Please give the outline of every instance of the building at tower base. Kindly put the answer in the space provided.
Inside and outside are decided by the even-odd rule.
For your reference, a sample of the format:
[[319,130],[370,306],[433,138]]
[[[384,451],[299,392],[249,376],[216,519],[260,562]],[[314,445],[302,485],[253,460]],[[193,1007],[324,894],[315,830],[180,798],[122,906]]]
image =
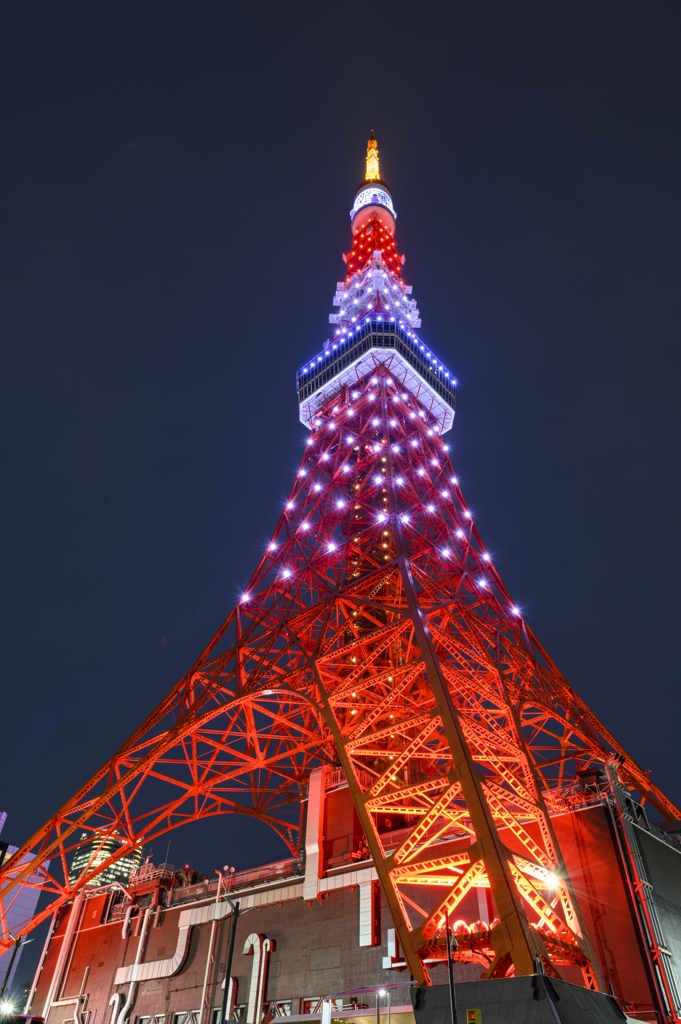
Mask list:
[[[311,778],[306,810],[305,847],[300,858],[291,857],[226,877],[226,895],[240,903],[229,1005],[230,1018],[253,1024],[284,1016],[312,1022],[322,1019],[322,1000],[328,1000],[332,1018],[375,1017],[376,989],[391,993],[391,1024],[413,1024],[409,976],[342,771],[320,769]],[[148,865],[137,874],[127,891],[116,885],[89,892],[60,911],[35,982],[30,1009],[51,1024],[123,1024],[220,1024],[231,910],[218,881]],[[553,822],[607,989],[623,1012],[634,1020],[663,1023],[653,966],[648,961],[637,892],[644,895],[681,986],[681,846],[677,836],[648,821],[644,811],[625,791],[622,813],[606,777],[593,774],[584,779],[582,796]],[[453,976],[469,997],[493,956],[488,933],[497,913],[487,887],[473,887],[459,905],[453,926],[458,942]],[[435,987],[447,983],[446,965],[437,950],[427,964]],[[402,831],[386,816],[382,835],[386,850],[398,848]],[[566,964],[558,969],[566,983],[583,986],[579,969]],[[439,845],[443,856],[455,851],[462,841],[443,838]],[[387,997],[380,996],[382,1021],[387,1021]]]

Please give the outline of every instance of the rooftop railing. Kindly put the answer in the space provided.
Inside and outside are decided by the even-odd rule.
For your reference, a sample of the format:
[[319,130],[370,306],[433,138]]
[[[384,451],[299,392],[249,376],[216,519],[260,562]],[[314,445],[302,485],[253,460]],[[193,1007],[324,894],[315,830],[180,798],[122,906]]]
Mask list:
[[398,352],[405,360],[448,405],[454,408],[456,379],[407,326],[393,320],[380,318],[374,313],[371,318],[366,318],[344,336],[338,338],[325,350],[297,373],[297,385],[299,405],[354,362],[371,348],[391,348]]

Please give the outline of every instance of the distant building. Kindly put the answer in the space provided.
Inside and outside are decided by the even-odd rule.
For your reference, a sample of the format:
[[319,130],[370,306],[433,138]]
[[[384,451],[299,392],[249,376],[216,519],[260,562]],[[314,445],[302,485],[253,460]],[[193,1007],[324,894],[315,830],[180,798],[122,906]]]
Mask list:
[[[105,861],[119,848],[124,844],[124,839],[112,836],[104,840],[94,839],[85,843],[79,848],[74,857],[69,872],[69,881],[73,884],[86,867],[95,867]],[[108,885],[114,882],[119,882],[125,885],[129,882],[131,874],[139,868],[143,852],[139,849],[125,856],[99,873],[88,884],[94,886]],[[81,840],[87,839],[87,833],[82,833]]]
[[[11,933],[35,913],[37,903],[41,889],[26,887],[11,890],[5,901],[7,925],[8,931]],[[5,995],[11,992],[23,949],[21,945],[17,950],[5,988]],[[6,861],[17,851],[18,847],[10,845],[6,842],[0,840],[0,867]],[[2,985],[12,957],[12,949],[0,957],[0,986]],[[0,830],[1,832],[7,817],[6,812],[0,812]],[[32,855],[28,854],[22,860],[29,859]],[[50,865],[47,861],[46,868]]]

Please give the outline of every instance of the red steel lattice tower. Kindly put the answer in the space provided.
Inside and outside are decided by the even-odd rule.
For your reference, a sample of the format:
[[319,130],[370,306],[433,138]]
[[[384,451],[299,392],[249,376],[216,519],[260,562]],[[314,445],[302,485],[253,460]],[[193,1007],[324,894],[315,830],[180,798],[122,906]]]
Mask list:
[[[377,145],[371,133],[366,172],[351,211],[353,238],[345,280],[337,285],[334,339],[298,375],[299,416],[311,432],[288,502],[242,599],[183,679],[110,759],[0,870],[0,946],[5,948],[69,900],[104,867],[183,823],[219,814],[244,814],[268,823],[295,854],[301,850],[299,809],[312,769],[331,764],[344,770],[410,972],[420,984],[429,982],[425,959],[443,958],[444,923],[472,887],[488,887],[495,920],[461,939],[462,952],[483,962],[487,977],[560,971],[561,964],[580,965],[586,986],[600,988],[602,983],[552,825],[552,816],[570,810],[578,792],[578,772],[608,762],[619,778],[670,820],[681,815],[570,687],[531,632],[500,579],[462,495],[443,437],[453,424],[455,379],[416,334],[421,322],[395,246],[396,216],[389,188],[380,178]],[[50,895],[48,905],[10,937],[4,916],[22,885],[38,886]],[[96,846],[77,879],[69,880],[67,868],[77,850],[115,835],[122,842],[105,862],[95,863]],[[384,844],[386,815],[403,830],[397,849]]]

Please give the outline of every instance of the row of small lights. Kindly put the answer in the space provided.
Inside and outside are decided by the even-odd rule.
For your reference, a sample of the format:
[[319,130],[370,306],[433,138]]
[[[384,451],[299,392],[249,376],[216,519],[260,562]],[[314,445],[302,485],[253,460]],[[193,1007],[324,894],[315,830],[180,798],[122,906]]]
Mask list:
[[[380,512],[377,516],[378,525],[384,525],[390,517],[388,513]],[[411,514],[402,512],[398,517],[401,523],[408,525],[411,521]],[[486,589],[491,585],[485,577],[481,577],[475,581],[481,589]],[[281,569],[281,576],[285,579],[289,579],[293,574],[293,570],[286,566]],[[327,553],[332,553],[340,546],[333,541],[329,541],[326,546]],[[446,547],[441,552],[443,559],[449,559],[452,555],[452,551]],[[276,542],[271,542],[268,546],[268,552],[272,553],[277,550]],[[514,616],[520,616],[520,610],[517,606],[513,605],[510,610]],[[310,529],[310,524],[304,521],[299,528],[306,532]],[[455,532],[458,539],[465,539],[465,533],[460,529]],[[489,553],[484,552],[481,557],[486,562],[492,561]],[[241,601],[247,603],[251,595],[243,594]],[[426,506],[429,512],[434,511],[434,506]],[[343,507],[345,503],[339,501],[338,508]],[[470,517],[470,513],[466,511],[465,515]]]
[[[377,518],[378,523],[383,524],[389,519],[388,513],[380,512]],[[402,513],[398,516],[402,523],[410,524],[410,513]],[[284,578],[290,578],[292,570],[285,566],[281,573]],[[452,553],[447,547],[441,551],[443,558],[449,558]],[[321,492],[324,485],[317,482],[313,486],[315,493]],[[272,553],[278,548],[274,541],[268,545],[268,552]],[[295,507],[295,503],[290,501],[285,505],[286,511],[292,511]],[[455,533],[458,539],[465,539],[465,533],[459,528]],[[484,578],[477,582],[483,589],[490,585]],[[337,546],[334,542],[330,542],[326,551],[333,552]],[[467,519],[472,520],[472,514],[468,509],[464,509],[463,514]],[[488,563],[492,558],[486,551],[480,556]],[[516,606],[512,606],[511,613],[518,616],[521,612]],[[377,475],[374,479],[375,484],[383,483],[384,478]],[[346,502],[341,499],[337,504],[338,509],[344,509]],[[297,476],[302,477],[307,476],[307,471],[302,467]],[[396,483],[401,486],[406,481],[401,477],[396,477]],[[300,527],[305,531],[310,528],[308,522],[303,522]],[[379,445],[373,445],[373,452],[378,453],[383,447]],[[435,507],[431,504],[426,507],[428,512],[435,513]],[[357,440],[349,434],[346,441],[351,444]],[[350,395],[355,400],[360,397],[360,393],[355,391]],[[329,457],[328,453],[324,453],[319,461],[327,461]],[[454,486],[458,485],[458,479],[452,475],[451,482]],[[347,463],[341,469],[347,473],[351,468]],[[449,491],[443,490],[442,495],[446,500],[449,496]],[[401,449],[398,444],[391,446],[396,453]],[[421,467],[417,472],[421,477],[426,473]],[[241,601],[248,601],[250,595],[244,594]],[[371,384],[375,386],[379,383],[377,378],[373,378]],[[412,439],[411,446],[417,446],[419,441]],[[371,422],[375,426],[379,425],[379,420],[375,419]],[[315,426],[321,426],[323,421],[317,420]],[[446,452],[450,446],[443,444],[443,448]],[[307,445],[313,443],[312,438],[308,438]],[[436,460],[432,460],[432,465],[439,466]],[[409,416],[413,419],[416,414],[412,411]],[[391,419],[390,424],[396,426],[396,421]],[[334,414],[339,411],[339,407],[334,407]],[[393,401],[397,400],[398,396],[393,394]],[[408,396],[403,394],[402,399],[407,400]],[[420,416],[425,418],[422,410]],[[389,385],[393,382],[388,378]],[[335,422],[331,419],[330,426]],[[374,394],[369,398],[376,398]],[[353,415],[353,410],[348,411]],[[429,430],[429,435],[434,432]]]
[[[325,425],[332,429],[336,424],[335,416],[341,411],[336,405],[326,425],[320,416],[314,422],[312,429],[319,428]],[[426,421],[426,412],[422,409],[412,410],[409,414],[410,419],[420,418]],[[437,424],[427,431],[428,437],[441,432],[440,428]],[[404,393],[400,395],[392,394],[392,401],[396,402],[400,398],[406,402],[409,396]],[[345,411],[349,417],[355,416],[355,411],[350,404]],[[353,401],[360,398],[360,392],[354,391],[350,394]],[[377,400],[378,395],[370,392],[367,396],[371,402]],[[306,442],[308,446],[316,443],[311,435]],[[379,382],[377,378],[371,379],[371,385],[376,386]],[[397,420],[390,420],[390,426],[397,426]],[[387,382],[388,386],[395,383],[388,378]],[[350,444],[354,439],[351,435],[347,439]],[[411,444],[414,446],[418,443],[412,440]],[[442,446],[448,451],[448,445]],[[400,451],[396,446],[395,450]],[[375,447],[375,452],[379,449]]]
[[[411,513],[402,513],[397,515],[401,523],[408,525],[411,521]],[[382,525],[386,523],[389,518],[389,514],[381,512],[377,514],[377,523]],[[476,581],[483,590],[490,586],[489,581],[483,577]],[[458,540],[465,540],[466,535],[463,530],[459,528],[454,532]],[[327,544],[327,552],[331,553],[335,551],[339,545],[332,541]],[[283,567],[281,575],[285,578],[290,578],[292,571],[289,567]],[[443,558],[447,559],[452,556],[451,550],[445,547],[441,552]],[[273,554],[277,549],[277,545],[273,540],[268,546],[268,552]],[[491,562],[491,557],[488,552],[481,552],[481,558],[487,563]],[[338,510],[343,509],[348,502],[340,498],[336,506]],[[436,513],[436,508],[432,503],[424,506],[430,514]],[[303,521],[299,528],[305,532],[311,528],[307,521]],[[292,511],[295,507],[295,503],[290,501],[286,504],[286,511]],[[466,519],[472,520],[472,514],[468,509],[464,509],[463,514]],[[519,615],[520,611],[517,606],[512,606],[511,611],[513,615]],[[385,478],[378,476],[373,479],[376,484],[382,483]],[[317,483],[313,486],[316,492],[321,491],[323,486]],[[405,480],[398,476],[395,482],[402,486]],[[448,491],[442,490],[442,496],[445,500],[450,496]],[[457,485],[457,479],[452,476],[452,484]],[[242,601],[248,601],[248,595],[244,595]],[[352,502],[352,496],[347,500]]]
[[[447,380],[450,380],[450,374],[440,362],[434,357],[415,334],[406,327],[406,335],[423,353],[426,358],[433,363],[432,369],[442,372]],[[308,366],[304,366],[299,372],[300,375],[311,373],[317,365],[330,357],[329,351],[312,360]],[[339,343],[344,344],[351,339],[353,328],[336,331],[336,336],[347,334],[347,337],[340,336]],[[380,322],[384,319],[382,315],[371,314],[365,317],[364,324],[370,323],[373,319]],[[359,322],[354,329],[354,334],[358,332],[363,325]],[[330,352],[335,351],[340,345],[333,343]],[[451,385],[457,386],[457,380],[451,376]],[[386,318],[386,322],[395,322],[395,317]],[[405,328],[404,321],[398,320],[399,326]]]
[[[376,294],[377,302],[381,302],[381,285],[375,280],[373,271],[368,270],[362,280],[358,279],[353,284],[348,282],[344,289],[344,293],[350,300],[353,306],[358,306],[362,297],[362,289],[365,288],[363,301],[367,301],[368,296],[372,296],[367,306],[371,310],[373,306],[373,295]],[[383,287],[382,295],[386,298],[382,301],[391,301],[397,305],[402,305],[408,308],[415,305],[414,300],[408,300],[406,292],[402,290],[405,286],[400,282],[393,281],[391,285],[393,294],[391,295],[387,287]],[[388,312],[389,306],[385,304],[384,309]],[[353,294],[358,297],[352,298]],[[337,330],[336,334],[341,333]]]

